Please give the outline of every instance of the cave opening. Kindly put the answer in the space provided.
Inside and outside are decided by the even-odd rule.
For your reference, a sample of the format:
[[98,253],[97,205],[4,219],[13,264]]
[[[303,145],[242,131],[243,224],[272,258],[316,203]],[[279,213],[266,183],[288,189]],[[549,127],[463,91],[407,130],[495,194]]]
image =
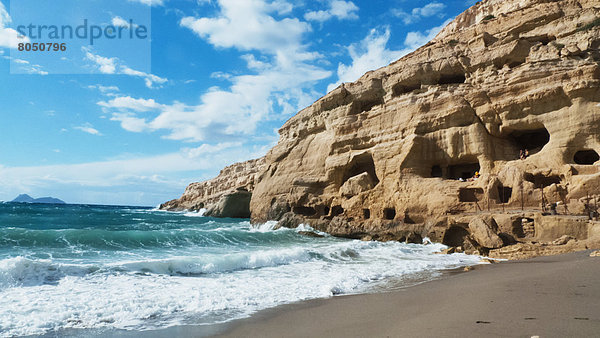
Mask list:
[[551,175],[547,176],[542,174],[538,174],[534,175],[530,173],[525,173],[524,175],[524,179],[529,182],[534,183],[534,188],[537,188],[536,189],[552,185],[553,184],[560,184],[561,180],[560,176],[556,175]]
[[513,189],[510,187],[506,187],[502,185],[497,186],[498,192],[498,201],[501,203],[508,203],[512,195]]
[[384,211],[384,218],[387,220],[392,220],[394,219],[396,215],[396,211],[395,208],[385,208]]
[[393,86],[392,91],[394,97],[400,96],[401,95],[410,93],[421,88],[421,84],[420,83],[416,83],[414,84],[397,84]]
[[437,165],[434,165],[431,170],[431,177],[443,177],[443,172],[441,166]]
[[353,158],[351,162],[347,166],[342,179],[342,185],[351,178],[366,172],[372,180],[374,185],[377,185],[379,182],[376,172],[374,161],[372,155],[369,153],[364,153]]
[[335,206],[333,206],[331,210],[331,216],[334,217],[338,216],[342,214],[343,214],[344,210],[341,206],[337,205]]
[[469,235],[469,232],[465,228],[458,226],[452,226],[445,232],[442,243],[447,246],[451,247],[455,247],[462,246],[466,239]]
[[448,167],[447,174],[447,178],[452,179],[463,179],[465,180],[474,177],[476,172],[480,172],[480,165],[477,161],[476,163],[465,163],[450,165]]
[[574,157],[574,161],[576,164],[583,165],[592,165],[596,162],[600,160],[600,155],[594,150],[582,150],[575,153]]
[[293,209],[293,213],[298,215],[310,217],[316,215],[317,211],[316,212],[315,208],[303,206],[294,206]]
[[509,135],[516,147],[521,150],[528,150],[530,155],[537,153],[542,150],[545,145],[550,141],[550,134],[546,128],[539,128],[541,129],[529,130],[520,130],[512,131]]
[[484,192],[482,188],[461,188],[459,191],[459,201],[462,202],[477,202],[480,200],[479,196],[483,195]]
[[445,75],[441,75],[441,76],[438,82],[439,85],[463,84],[466,82],[466,78],[465,74],[447,74]]
[[371,100],[358,100],[353,102],[350,108],[349,114],[352,115],[356,115],[361,113],[370,111],[372,108],[378,105],[381,105],[385,103],[383,97]]
[[363,218],[366,219],[370,219],[371,215],[370,214],[370,209],[363,209]]

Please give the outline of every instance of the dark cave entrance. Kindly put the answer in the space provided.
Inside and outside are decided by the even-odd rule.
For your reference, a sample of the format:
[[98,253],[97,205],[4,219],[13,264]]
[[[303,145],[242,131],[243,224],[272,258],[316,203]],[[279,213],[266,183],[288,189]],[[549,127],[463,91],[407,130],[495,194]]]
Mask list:
[[524,175],[524,179],[529,182],[534,183],[534,187],[537,189],[555,184],[560,184],[561,180],[560,176],[554,175],[547,176],[542,174],[538,174],[534,175],[530,173],[525,173]]
[[469,235],[469,232],[465,228],[458,226],[451,226],[445,233],[442,241],[444,245],[451,247],[455,247],[462,246],[466,239]]
[[497,186],[498,192],[498,201],[501,203],[508,203],[512,195],[513,189],[510,187],[506,187],[502,185]]
[[509,135],[515,145],[518,149],[523,150],[527,149],[530,155],[534,154],[542,150],[544,146],[548,143],[550,139],[550,135],[546,128],[539,128],[541,129],[529,130],[520,130],[512,131]]
[[448,166],[447,174],[447,178],[452,179],[463,179],[465,180],[474,177],[475,173],[480,171],[480,165],[477,161],[476,163],[466,163],[451,165]]
[[348,179],[366,172],[369,176],[375,185],[379,183],[379,180],[376,174],[375,166],[372,155],[368,153],[364,153],[353,158],[349,164],[346,167],[341,184],[343,185]]
[[387,220],[392,220],[394,219],[396,215],[396,211],[395,208],[385,208],[384,211],[384,218]]
[[482,188],[461,188],[459,191],[459,201],[462,202],[476,202],[480,201],[479,196],[483,196],[484,192]]
[[434,165],[431,170],[431,177],[443,177],[443,171],[440,165]]
[[363,218],[366,219],[370,219],[371,215],[370,214],[370,209],[363,209]]
[[592,165],[596,162],[600,160],[600,157],[598,153],[594,150],[582,150],[575,153],[574,157],[574,161],[576,164],[583,165]]
[[440,85],[462,84],[466,83],[466,78],[465,74],[462,74],[458,73],[456,74],[450,74],[442,75],[439,80],[438,83]]

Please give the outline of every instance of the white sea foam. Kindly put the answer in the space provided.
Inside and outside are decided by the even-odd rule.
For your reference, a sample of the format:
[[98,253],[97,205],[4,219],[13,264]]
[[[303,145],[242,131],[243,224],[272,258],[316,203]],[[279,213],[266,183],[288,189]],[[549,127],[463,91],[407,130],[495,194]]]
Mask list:
[[273,231],[279,223],[276,221],[268,221],[265,223],[253,225],[252,225],[250,229],[251,231],[260,232],[266,232]]
[[[163,259],[114,262],[102,266],[58,264],[47,260],[33,260],[21,257],[0,260],[0,280],[9,281],[0,291],[0,335],[23,335],[42,334],[51,330],[65,328],[113,328],[143,330],[182,324],[210,323],[248,316],[258,310],[301,300],[328,297],[335,294],[365,292],[379,284],[419,273],[427,272],[429,276],[442,269],[477,264],[478,258],[461,254],[449,255],[433,255],[444,247],[439,244],[423,245],[336,240],[279,247],[274,247],[229,253],[205,253],[197,257],[172,257]],[[274,224],[259,227],[265,231]]]

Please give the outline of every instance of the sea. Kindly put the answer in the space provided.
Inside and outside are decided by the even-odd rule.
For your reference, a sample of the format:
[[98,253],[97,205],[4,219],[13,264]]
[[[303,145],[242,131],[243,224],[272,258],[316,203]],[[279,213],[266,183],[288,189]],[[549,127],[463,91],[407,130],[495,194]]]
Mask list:
[[[277,228],[277,222],[253,225],[246,219],[219,219],[202,216],[202,212],[169,212],[140,207],[84,205],[59,205],[0,203],[0,336],[50,335],[62,332],[85,332],[148,331],[183,325],[213,325],[247,317],[258,311],[307,300],[353,294],[385,292],[439,278],[447,270],[480,263],[480,258],[461,254],[443,255],[435,254],[446,247],[440,244],[414,244],[352,240],[333,237],[303,225],[295,229]],[[304,232],[314,232],[316,236],[306,236]]]

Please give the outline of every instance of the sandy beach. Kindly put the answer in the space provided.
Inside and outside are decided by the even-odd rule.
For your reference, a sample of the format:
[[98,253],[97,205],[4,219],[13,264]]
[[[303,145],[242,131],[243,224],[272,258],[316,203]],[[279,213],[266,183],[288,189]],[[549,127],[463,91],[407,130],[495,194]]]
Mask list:
[[[600,327],[600,258],[589,257],[590,251],[482,266],[465,273],[451,274],[445,278],[389,293],[340,297],[280,307],[276,309],[260,312],[251,318],[228,324],[220,337],[420,337],[532,337],[597,337]],[[194,334],[184,329],[181,334]]]

